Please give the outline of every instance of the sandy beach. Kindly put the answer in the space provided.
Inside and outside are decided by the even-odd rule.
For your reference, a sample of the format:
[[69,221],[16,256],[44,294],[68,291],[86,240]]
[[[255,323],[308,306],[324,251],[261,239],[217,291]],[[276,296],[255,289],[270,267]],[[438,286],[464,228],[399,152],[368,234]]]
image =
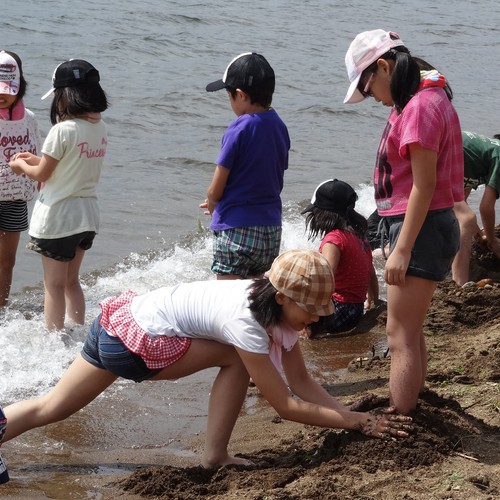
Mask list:
[[[437,288],[425,326],[429,353],[427,386],[414,416],[415,432],[409,438],[396,442],[371,439],[357,433],[318,428],[281,420],[272,409],[262,401],[257,389],[250,387],[248,398],[259,401],[251,415],[247,413],[239,419],[231,443],[231,451],[254,460],[255,465],[249,468],[229,467],[206,471],[197,465],[197,456],[203,444],[203,432],[187,436],[175,443],[163,443],[150,447],[101,449],[97,435],[84,451],[68,453],[61,449],[60,457],[47,459],[43,449],[36,453],[23,454],[19,446],[15,457],[9,454],[9,443],[3,448],[13,479],[1,488],[1,498],[47,498],[58,499],[81,498],[115,499],[160,498],[194,500],[202,497],[212,499],[372,499],[400,498],[411,499],[492,499],[500,496],[500,263],[481,247],[476,247],[471,268],[473,281],[488,280],[467,288],[457,288],[453,282],[444,282]],[[382,405],[387,404],[387,388],[390,358],[382,352],[361,353],[350,362],[342,383],[324,383],[327,390],[344,402],[351,402],[369,393],[380,395]],[[382,308],[366,320],[363,326],[383,332],[386,311]],[[161,423],[152,418],[147,427],[137,422],[137,429],[154,436],[161,433]],[[81,439],[89,422],[81,420],[72,424],[76,440]],[[52,426],[51,435],[57,435],[59,427],[71,424],[64,422]],[[122,425],[136,425],[132,419]]]

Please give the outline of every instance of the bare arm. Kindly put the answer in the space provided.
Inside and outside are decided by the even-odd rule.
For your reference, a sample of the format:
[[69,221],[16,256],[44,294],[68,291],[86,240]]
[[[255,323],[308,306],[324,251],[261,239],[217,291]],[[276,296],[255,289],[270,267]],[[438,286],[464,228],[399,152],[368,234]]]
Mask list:
[[19,175],[23,173],[35,180],[40,182],[44,182],[49,179],[59,162],[59,161],[45,154],[41,158],[30,153],[19,153],[9,164],[15,174]]
[[301,352],[300,345],[297,343],[292,350],[288,352],[284,351],[282,357],[282,365],[291,391],[300,398],[305,401],[342,411],[349,411],[346,407],[330,395],[316,380],[312,378],[307,369]]
[[334,275],[335,274],[341,257],[341,252],[338,246],[332,243],[325,243],[322,248],[322,254],[327,260]]
[[488,245],[488,247],[494,254],[498,258],[500,258],[500,241],[495,236],[495,204],[497,200],[497,192],[493,187],[486,185],[479,207],[483,229],[483,233]]
[[208,210],[204,213],[207,215],[211,215],[220,199],[222,198],[227,182],[229,176],[230,170],[220,165],[217,165],[214,174],[212,181],[207,191],[207,198],[204,203],[200,204],[200,208],[205,208]]
[[331,396],[315,381],[311,378],[306,369],[298,342],[290,352],[283,352],[283,367],[292,391],[302,399],[296,399],[291,396],[286,384],[272,363],[268,355],[252,353],[236,348],[252,379],[263,395],[282,418],[310,425],[332,428],[337,428],[357,430],[366,434],[378,437],[387,437],[384,433],[390,432],[392,436],[407,436],[403,426],[411,422],[410,418],[394,415],[376,416],[372,413],[351,412]]
[[407,209],[401,231],[396,246],[386,262],[384,274],[385,281],[390,285],[404,285],[406,272],[410,261],[411,251],[425,219],[434,193],[436,181],[437,153],[431,150],[425,149],[416,143],[409,146],[413,179],[413,186],[409,197]]
[[[272,363],[268,355],[251,353],[237,349],[252,379],[263,395],[282,418],[310,425],[335,428],[358,429],[366,422],[366,415],[360,414],[352,414],[333,398],[316,382],[307,374],[298,343],[291,351],[283,353],[283,366],[288,377],[292,380],[290,389],[299,397],[306,396],[307,400],[294,399],[290,394],[286,384]],[[299,363],[297,367],[292,365],[294,361]]]
[[367,294],[366,303],[366,308],[369,309],[377,305],[379,298],[379,287],[378,278],[374,267],[372,263],[370,274],[370,282]]

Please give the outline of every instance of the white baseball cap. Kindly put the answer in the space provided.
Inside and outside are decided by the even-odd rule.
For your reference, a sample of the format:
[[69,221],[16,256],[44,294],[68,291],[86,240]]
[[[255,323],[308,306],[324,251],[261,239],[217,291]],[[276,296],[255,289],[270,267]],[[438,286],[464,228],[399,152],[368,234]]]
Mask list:
[[349,79],[351,83],[343,102],[346,103],[354,103],[361,102],[365,98],[357,88],[362,72],[383,55],[394,47],[404,46],[404,43],[396,32],[387,32],[381,29],[377,29],[370,31],[366,31],[357,35],[350,45],[345,57],[345,63]]
[[17,62],[11,55],[4,51],[0,51],[0,94],[15,95],[19,94],[21,75],[20,70]]

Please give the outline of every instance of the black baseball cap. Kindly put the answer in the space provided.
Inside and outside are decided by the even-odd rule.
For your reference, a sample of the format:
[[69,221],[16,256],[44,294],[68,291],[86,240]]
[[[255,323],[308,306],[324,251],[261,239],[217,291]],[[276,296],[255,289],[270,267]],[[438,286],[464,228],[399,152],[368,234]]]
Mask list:
[[54,71],[52,79],[52,88],[47,93],[42,96],[42,100],[48,97],[57,88],[76,86],[86,83],[98,83],[100,80],[100,76],[98,70],[91,64],[85,60],[77,59],[71,59],[60,64]]
[[274,71],[264,56],[253,52],[247,52],[239,55],[232,60],[227,67],[222,78],[207,85],[206,91],[211,92],[221,90],[225,88],[238,88],[246,92],[253,90],[274,92],[275,86],[275,75]]
[[354,208],[356,202],[358,197],[354,189],[347,183],[343,181],[335,179],[330,179],[318,185],[313,194],[310,205],[301,212],[302,215],[313,210],[313,208],[317,208],[342,215],[346,214],[348,208]]

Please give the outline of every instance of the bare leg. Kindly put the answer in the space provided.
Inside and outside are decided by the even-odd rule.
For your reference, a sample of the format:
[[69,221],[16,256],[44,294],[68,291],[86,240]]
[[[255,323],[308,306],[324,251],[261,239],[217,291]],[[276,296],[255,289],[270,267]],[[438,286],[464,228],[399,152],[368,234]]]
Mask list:
[[470,260],[474,237],[479,231],[476,217],[474,213],[467,203],[464,201],[455,203],[454,208],[455,215],[459,223],[460,231],[460,247],[452,263],[452,276],[454,281],[461,286],[469,280],[469,272]]
[[85,301],[83,292],[81,286],[79,276],[80,268],[86,251],[78,247],[74,259],[69,262],[65,291],[66,309],[66,313],[69,318],[77,324],[83,325],[85,321]]
[[31,429],[63,420],[85,406],[93,400],[118,378],[106,370],[95,367],[86,361],[79,355],[70,366],[56,386],[46,395],[36,399],[21,401],[8,406],[4,410],[7,420],[6,432],[4,438],[5,442]]
[[238,364],[222,367],[214,382],[210,396],[209,402],[207,428],[203,461],[203,465],[207,467],[217,465],[237,464],[248,465],[249,461],[229,455],[227,449],[230,438],[245,398],[249,383],[249,376],[240,360]]
[[164,379],[179,378],[210,367],[220,366],[221,368],[213,384],[209,402],[207,428],[205,446],[202,462],[205,467],[218,465],[239,464],[248,465],[249,461],[229,455],[227,450],[230,437],[242,406],[248,388],[249,376],[239,356],[233,347],[216,342],[197,339],[193,339],[190,349],[179,361],[161,371],[154,379]]
[[423,323],[436,286],[435,282],[411,276],[406,276],[406,282],[404,286],[389,285],[387,289],[387,331],[388,343],[391,353],[391,363],[389,384],[391,403],[395,405],[398,412],[405,414],[413,410],[416,406],[418,395],[424,384],[427,364],[425,342],[423,334]]
[[7,304],[12,282],[13,270],[16,259],[16,254],[20,237],[20,232],[10,232],[0,231],[0,307],[4,307]]
[[42,262],[44,270],[44,286],[45,290],[44,305],[45,325],[48,330],[62,330],[64,327],[66,305],[65,298],[65,291],[69,265],[71,263],[56,260],[42,255]]
[[421,376],[422,376],[420,389],[419,392],[422,392],[425,387],[425,381],[427,373],[428,357],[427,349],[426,347],[425,336],[422,334],[420,337],[420,357],[422,365],[421,368]]
[[[233,347],[213,341],[194,339],[188,352],[178,361],[164,369],[150,380],[160,380],[180,378],[211,367],[221,366],[221,370],[215,380],[210,397],[205,451],[202,462],[205,467],[218,465],[237,464],[249,464],[247,460],[229,455],[227,449],[229,440],[247,391],[249,376],[239,356]],[[8,420],[4,441],[9,440],[31,429],[62,420],[84,407],[115,381],[117,377],[105,370],[94,367],[79,355],[56,386],[45,396],[32,400],[17,402],[3,409]]]

